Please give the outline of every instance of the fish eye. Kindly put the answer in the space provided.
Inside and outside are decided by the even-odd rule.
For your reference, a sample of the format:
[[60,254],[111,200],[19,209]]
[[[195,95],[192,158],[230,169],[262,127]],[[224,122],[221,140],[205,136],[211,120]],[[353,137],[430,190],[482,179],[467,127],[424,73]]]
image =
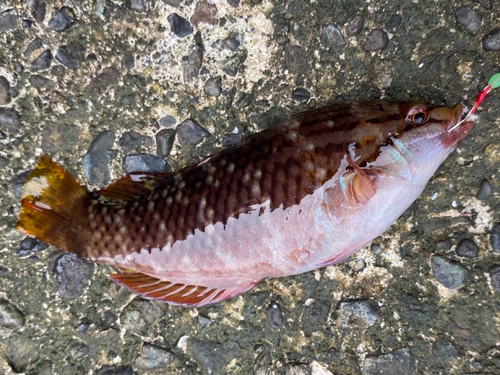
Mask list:
[[428,119],[428,109],[423,106],[419,105],[414,107],[409,110],[406,119],[407,122],[418,125],[424,124]]

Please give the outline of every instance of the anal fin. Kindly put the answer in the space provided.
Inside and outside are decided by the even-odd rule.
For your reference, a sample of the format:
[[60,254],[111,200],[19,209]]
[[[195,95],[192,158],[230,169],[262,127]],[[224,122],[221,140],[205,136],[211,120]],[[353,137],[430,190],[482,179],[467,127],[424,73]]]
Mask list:
[[111,279],[145,298],[153,299],[175,305],[194,306],[198,307],[219,302],[232,297],[242,294],[256,285],[256,282],[225,288],[212,288],[201,285],[189,285],[181,283],[174,283],[167,280],[163,280],[136,271],[135,273],[111,274]]

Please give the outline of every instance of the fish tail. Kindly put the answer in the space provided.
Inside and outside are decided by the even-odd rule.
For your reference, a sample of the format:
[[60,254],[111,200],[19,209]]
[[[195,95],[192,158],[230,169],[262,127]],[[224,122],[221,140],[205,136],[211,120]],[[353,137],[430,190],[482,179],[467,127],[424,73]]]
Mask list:
[[23,194],[22,205],[19,215],[19,219],[16,229],[21,232],[35,237],[42,241],[55,245],[63,250],[78,253],[84,252],[84,241],[89,232],[87,209],[90,203],[90,194],[65,169],[46,156],[42,156],[36,167],[30,174],[23,187]]

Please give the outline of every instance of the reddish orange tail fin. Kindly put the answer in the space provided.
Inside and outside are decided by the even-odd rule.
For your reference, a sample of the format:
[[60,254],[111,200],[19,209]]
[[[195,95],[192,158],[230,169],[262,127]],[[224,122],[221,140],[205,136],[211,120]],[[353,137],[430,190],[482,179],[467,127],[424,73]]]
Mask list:
[[86,226],[87,210],[90,200],[88,193],[66,170],[46,156],[42,156],[37,166],[31,173],[23,187],[23,198],[21,203],[22,207],[19,216],[19,221],[17,225],[17,230],[23,233],[34,236],[43,241],[54,245],[66,251],[77,252],[75,248],[81,245],[81,240],[88,231]]

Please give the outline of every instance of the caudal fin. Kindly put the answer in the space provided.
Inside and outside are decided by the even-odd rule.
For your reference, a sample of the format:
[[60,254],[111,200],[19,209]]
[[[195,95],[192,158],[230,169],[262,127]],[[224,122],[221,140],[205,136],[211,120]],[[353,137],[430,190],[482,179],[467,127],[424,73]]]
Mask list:
[[54,245],[66,251],[78,252],[78,248],[83,246],[82,240],[88,232],[87,209],[90,202],[89,194],[65,169],[46,156],[42,156],[38,164],[28,178],[23,187],[23,194],[22,205],[19,215],[19,221],[16,229],[21,232],[35,237],[43,241]]

